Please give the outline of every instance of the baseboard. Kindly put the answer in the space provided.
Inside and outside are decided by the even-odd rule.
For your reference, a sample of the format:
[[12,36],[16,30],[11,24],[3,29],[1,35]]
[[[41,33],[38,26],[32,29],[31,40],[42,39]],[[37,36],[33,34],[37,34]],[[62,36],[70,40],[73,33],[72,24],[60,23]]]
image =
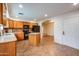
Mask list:
[[58,44],[64,45],[75,49],[79,50],[79,47],[75,47],[65,43],[61,42],[59,42],[54,39],[54,42]]
[[55,37],[52,35],[42,35],[44,36]]

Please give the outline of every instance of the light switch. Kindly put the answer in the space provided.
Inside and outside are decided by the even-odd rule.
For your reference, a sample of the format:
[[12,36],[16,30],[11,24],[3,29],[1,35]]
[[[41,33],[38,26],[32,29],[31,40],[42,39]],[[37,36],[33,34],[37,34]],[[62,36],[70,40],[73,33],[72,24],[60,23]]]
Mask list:
[[65,35],[65,33],[66,32],[62,31],[62,35]]

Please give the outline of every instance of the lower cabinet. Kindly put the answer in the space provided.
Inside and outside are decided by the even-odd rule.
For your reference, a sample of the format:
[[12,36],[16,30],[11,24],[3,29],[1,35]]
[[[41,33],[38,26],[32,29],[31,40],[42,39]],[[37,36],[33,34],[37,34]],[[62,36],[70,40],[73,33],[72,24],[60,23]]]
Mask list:
[[16,56],[16,42],[9,42],[7,43],[0,43],[0,56]]
[[4,4],[0,3],[0,24],[3,24],[3,5]]
[[15,34],[17,38],[18,41],[24,40],[24,35],[23,31],[19,31],[21,32],[16,32]]

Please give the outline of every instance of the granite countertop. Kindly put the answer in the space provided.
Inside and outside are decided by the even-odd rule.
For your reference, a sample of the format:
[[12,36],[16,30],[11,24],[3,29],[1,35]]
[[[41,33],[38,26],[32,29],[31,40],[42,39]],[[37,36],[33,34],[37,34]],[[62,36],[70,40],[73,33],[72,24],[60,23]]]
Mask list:
[[5,33],[4,35],[0,36],[0,43],[5,43],[14,41],[18,41],[17,40],[14,33]]

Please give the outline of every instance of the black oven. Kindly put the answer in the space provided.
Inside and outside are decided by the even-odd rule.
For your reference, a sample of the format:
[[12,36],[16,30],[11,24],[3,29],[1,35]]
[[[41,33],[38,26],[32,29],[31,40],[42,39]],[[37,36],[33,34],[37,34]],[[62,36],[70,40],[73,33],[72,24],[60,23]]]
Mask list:
[[27,39],[29,39],[29,32],[30,34],[29,29],[29,25],[24,25],[23,27],[24,37],[25,41]]

